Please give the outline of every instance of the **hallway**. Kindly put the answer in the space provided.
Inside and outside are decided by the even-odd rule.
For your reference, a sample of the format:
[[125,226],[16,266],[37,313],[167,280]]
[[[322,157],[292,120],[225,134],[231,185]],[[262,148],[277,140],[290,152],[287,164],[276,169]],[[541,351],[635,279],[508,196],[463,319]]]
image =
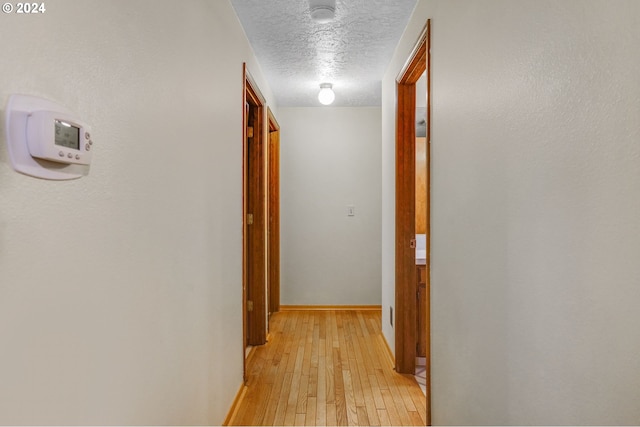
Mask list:
[[393,369],[380,330],[381,312],[375,311],[287,311],[274,314],[271,320],[271,332],[268,344],[256,349],[248,362],[247,373],[248,379],[246,392],[231,420],[232,425],[426,425],[426,399],[414,378],[397,374]]

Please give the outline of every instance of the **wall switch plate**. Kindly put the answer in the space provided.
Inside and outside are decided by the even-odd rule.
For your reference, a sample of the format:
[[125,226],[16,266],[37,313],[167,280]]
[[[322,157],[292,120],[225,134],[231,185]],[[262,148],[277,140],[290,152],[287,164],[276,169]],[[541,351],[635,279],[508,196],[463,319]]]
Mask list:
[[351,217],[355,216],[355,206],[351,205],[348,205],[347,208],[347,215]]

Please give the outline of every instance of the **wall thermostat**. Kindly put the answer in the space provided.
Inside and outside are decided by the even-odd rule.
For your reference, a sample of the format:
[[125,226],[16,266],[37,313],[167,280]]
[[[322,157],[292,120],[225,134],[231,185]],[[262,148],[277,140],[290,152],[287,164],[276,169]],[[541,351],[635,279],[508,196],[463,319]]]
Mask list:
[[6,139],[12,165],[17,172],[44,179],[57,180],[75,179],[88,174],[89,167],[92,157],[93,142],[90,127],[69,109],[46,99],[24,95],[11,95],[6,110]]

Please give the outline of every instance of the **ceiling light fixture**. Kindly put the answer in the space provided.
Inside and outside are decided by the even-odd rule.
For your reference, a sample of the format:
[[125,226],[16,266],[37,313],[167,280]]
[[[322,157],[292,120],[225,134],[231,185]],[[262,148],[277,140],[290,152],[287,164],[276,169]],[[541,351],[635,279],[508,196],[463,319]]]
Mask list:
[[335,99],[335,94],[332,89],[332,83],[321,83],[320,86],[320,91],[318,95],[318,99],[321,104],[326,105],[330,105]]
[[311,16],[313,20],[319,23],[327,23],[333,20],[335,16],[335,8],[331,6],[325,5],[320,6],[316,6],[311,9]]

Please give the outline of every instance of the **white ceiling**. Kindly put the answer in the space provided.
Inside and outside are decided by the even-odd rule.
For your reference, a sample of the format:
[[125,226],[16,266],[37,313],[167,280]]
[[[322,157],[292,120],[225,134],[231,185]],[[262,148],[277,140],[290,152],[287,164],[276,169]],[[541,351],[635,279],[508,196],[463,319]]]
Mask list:
[[[381,80],[403,31],[416,4],[416,0],[230,0],[237,14],[280,107],[306,107],[321,106],[317,99],[320,83],[327,82],[332,83],[336,98],[332,106],[379,106],[381,102]],[[335,4],[335,20],[322,24],[312,20],[310,14],[310,4]]]

